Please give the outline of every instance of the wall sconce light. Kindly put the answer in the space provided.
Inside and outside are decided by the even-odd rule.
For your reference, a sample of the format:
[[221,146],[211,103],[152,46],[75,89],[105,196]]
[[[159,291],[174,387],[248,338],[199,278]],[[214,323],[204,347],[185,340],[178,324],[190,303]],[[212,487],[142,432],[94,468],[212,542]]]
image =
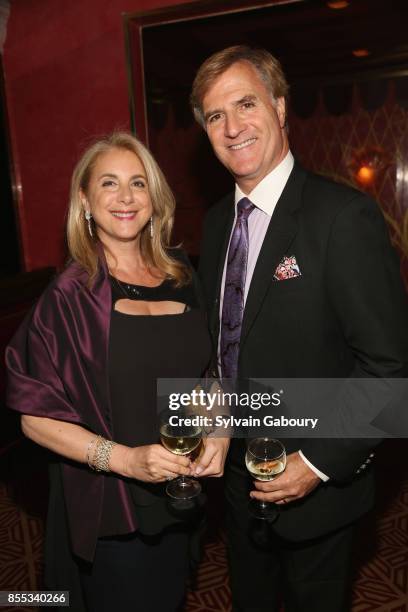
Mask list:
[[375,171],[371,166],[362,165],[355,174],[355,178],[358,183],[365,186],[371,186],[375,181]]
[[354,181],[362,187],[371,188],[375,185],[379,178],[390,164],[390,160],[384,150],[378,147],[366,147],[353,152],[348,166]]

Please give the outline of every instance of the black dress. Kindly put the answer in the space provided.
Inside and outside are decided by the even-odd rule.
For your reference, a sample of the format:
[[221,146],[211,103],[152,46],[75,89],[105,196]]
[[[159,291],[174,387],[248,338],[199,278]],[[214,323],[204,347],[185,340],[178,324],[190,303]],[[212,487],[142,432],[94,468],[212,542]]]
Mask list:
[[[126,284],[111,278],[112,292],[112,307],[109,348],[109,378],[111,402],[111,413],[107,417],[111,424],[114,441],[133,447],[157,443],[159,430],[156,391],[157,378],[198,378],[204,371],[209,361],[211,348],[205,316],[199,305],[192,284],[179,288],[167,280],[157,287],[152,288]],[[82,572],[82,581],[89,609],[101,611],[124,606],[130,610],[173,612],[183,599],[188,568],[188,525],[170,511],[164,485],[127,481],[133,501],[138,531],[128,536],[115,537],[115,508],[109,493],[109,485],[116,476],[112,474],[105,477],[105,491],[100,534],[93,566]],[[174,301],[187,305],[183,313],[174,315],[128,315],[115,310],[115,302],[128,298],[149,301]]]

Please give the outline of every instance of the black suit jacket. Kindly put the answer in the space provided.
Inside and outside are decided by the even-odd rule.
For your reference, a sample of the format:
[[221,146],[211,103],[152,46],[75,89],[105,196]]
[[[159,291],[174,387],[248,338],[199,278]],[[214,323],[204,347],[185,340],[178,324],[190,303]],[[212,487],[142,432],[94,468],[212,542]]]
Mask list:
[[[286,378],[401,377],[406,375],[408,359],[407,303],[399,272],[398,259],[390,244],[383,217],[376,203],[364,194],[307,172],[296,163],[275,209],[259,255],[247,298],[243,320],[238,367],[239,378]],[[283,536],[297,540],[315,537],[353,521],[370,507],[373,501],[373,478],[370,469],[358,475],[357,471],[371,450],[373,440],[308,439],[287,444],[289,452],[300,448],[311,462],[330,477],[329,483],[321,485],[302,501],[289,504],[276,523],[275,530]],[[219,330],[219,296],[226,251],[234,217],[233,193],[209,210],[205,222],[199,271],[208,308],[211,331],[216,348]],[[277,282],[272,279],[277,266],[284,256],[296,256],[302,276]]]

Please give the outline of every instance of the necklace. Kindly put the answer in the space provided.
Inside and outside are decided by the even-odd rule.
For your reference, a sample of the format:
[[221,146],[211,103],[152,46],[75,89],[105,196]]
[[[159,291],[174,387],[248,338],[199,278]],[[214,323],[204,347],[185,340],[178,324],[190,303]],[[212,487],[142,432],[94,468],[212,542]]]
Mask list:
[[115,276],[111,275],[111,277],[114,281],[116,285],[123,294],[127,299],[134,299],[140,296],[141,295],[141,291],[134,285],[129,284],[119,280]]
[[139,285],[135,285],[121,281],[111,274],[110,275],[112,291],[112,304],[124,297],[131,300],[143,300],[148,302],[169,301],[175,301],[185,304],[185,313],[191,310],[189,303],[192,298],[189,298],[190,292],[185,293],[183,289],[177,289],[166,279],[159,285],[151,287]]
[[111,274],[109,275],[114,282],[114,284],[125,297],[132,300],[139,299],[145,300],[158,299],[154,296],[157,296],[157,292],[161,293],[166,287],[166,279],[162,280],[164,281],[158,285],[150,287],[148,286],[135,285],[121,281]]

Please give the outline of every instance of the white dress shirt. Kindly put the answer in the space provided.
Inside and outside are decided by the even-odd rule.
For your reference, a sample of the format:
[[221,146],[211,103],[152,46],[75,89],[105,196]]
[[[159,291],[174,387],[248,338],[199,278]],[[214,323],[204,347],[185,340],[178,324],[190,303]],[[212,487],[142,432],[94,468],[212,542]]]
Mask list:
[[[289,150],[284,159],[267,175],[256,186],[249,194],[243,193],[239,186],[235,184],[235,215],[229,242],[230,242],[237,215],[237,203],[245,196],[256,206],[248,218],[248,239],[249,237],[247,269],[244,292],[244,304],[245,304],[258,257],[275,208],[294,166],[294,159],[292,154]],[[309,462],[300,449],[299,454],[303,460],[323,481],[327,481],[329,478]],[[222,314],[227,258],[226,256],[222,279],[220,297],[220,322],[222,319]],[[218,355],[220,351],[220,339],[219,337]],[[229,249],[228,243],[227,255]]]

